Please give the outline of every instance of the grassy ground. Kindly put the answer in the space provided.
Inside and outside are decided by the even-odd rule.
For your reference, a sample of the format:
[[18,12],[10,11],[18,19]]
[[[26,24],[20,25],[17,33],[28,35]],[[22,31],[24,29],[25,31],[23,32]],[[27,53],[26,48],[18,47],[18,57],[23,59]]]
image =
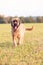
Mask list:
[[25,24],[24,23],[25,27],[31,27],[33,25],[34,27],[32,31],[26,31],[24,38],[24,41],[23,45],[20,45],[15,48],[13,46],[11,32],[11,28],[10,24],[0,24],[0,65],[43,65],[43,24],[41,23],[42,24],[38,23],[39,24],[34,23],[36,24]]

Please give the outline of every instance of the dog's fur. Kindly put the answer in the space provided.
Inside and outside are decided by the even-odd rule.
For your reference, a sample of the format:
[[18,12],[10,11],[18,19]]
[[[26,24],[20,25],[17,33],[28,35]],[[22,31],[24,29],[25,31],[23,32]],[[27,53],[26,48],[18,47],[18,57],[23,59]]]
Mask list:
[[[16,18],[12,18],[11,22],[12,32],[13,42],[14,46],[16,46],[23,43],[23,39],[25,31],[26,30],[32,30],[33,28],[34,27],[30,28],[25,28],[23,24],[22,24],[20,19],[18,17]],[[17,44],[17,40],[18,38],[18,42]]]

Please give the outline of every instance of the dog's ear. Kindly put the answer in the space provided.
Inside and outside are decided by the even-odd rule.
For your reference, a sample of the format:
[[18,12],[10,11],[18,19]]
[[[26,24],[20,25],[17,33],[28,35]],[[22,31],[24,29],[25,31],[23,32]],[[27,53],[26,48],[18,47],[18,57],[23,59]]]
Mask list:
[[13,17],[12,17],[10,22],[12,27],[14,26],[13,21]]
[[14,26],[12,24],[14,23],[11,21],[11,26]]
[[13,17],[12,17],[10,22],[11,24],[12,27],[13,25]]

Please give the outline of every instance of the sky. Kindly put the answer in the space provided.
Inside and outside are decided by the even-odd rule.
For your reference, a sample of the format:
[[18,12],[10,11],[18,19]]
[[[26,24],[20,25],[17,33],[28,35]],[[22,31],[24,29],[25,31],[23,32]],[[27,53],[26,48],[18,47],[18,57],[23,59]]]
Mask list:
[[43,0],[0,0],[0,15],[11,16],[43,16]]

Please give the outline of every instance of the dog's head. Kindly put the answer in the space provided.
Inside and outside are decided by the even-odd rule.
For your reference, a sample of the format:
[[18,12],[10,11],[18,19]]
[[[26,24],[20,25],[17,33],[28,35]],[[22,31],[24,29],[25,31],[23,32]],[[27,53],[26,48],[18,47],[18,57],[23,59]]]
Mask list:
[[14,29],[15,30],[19,27],[20,23],[20,19],[18,18],[12,18],[11,23],[11,25]]

